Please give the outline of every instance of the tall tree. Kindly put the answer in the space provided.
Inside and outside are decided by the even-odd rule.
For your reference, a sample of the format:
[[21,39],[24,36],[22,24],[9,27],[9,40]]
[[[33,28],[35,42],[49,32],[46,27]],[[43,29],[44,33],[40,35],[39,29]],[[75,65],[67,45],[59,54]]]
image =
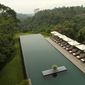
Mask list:
[[14,42],[13,38],[15,31],[16,26],[18,25],[19,21],[16,17],[16,12],[10,8],[4,5],[0,4],[0,68],[2,68],[2,67],[5,63],[5,61],[10,57],[8,56],[12,56],[11,55],[14,50]]

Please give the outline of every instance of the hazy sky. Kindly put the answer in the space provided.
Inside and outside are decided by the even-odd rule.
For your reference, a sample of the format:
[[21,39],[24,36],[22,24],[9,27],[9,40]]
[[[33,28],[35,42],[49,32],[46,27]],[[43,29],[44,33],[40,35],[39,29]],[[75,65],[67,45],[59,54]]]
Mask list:
[[18,13],[24,13],[28,14],[31,13],[35,13],[33,11],[35,10],[33,9],[40,8],[41,10],[46,9],[53,9],[55,7],[60,7],[67,6],[65,7],[70,6],[79,6],[83,5],[85,8],[85,0],[0,0],[0,3],[5,5],[9,7],[11,7],[11,9],[13,9]]

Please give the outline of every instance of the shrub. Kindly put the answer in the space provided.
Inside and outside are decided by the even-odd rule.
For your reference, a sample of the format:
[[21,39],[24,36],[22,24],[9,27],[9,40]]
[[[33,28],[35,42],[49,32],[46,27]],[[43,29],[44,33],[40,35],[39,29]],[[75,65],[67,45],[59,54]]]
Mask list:
[[53,65],[52,68],[54,70],[56,70],[57,69],[57,65]]
[[19,84],[16,85],[29,85],[29,80],[27,79],[25,80],[23,80],[23,82]]
[[52,34],[44,32],[41,32],[42,36],[43,35],[51,36]]

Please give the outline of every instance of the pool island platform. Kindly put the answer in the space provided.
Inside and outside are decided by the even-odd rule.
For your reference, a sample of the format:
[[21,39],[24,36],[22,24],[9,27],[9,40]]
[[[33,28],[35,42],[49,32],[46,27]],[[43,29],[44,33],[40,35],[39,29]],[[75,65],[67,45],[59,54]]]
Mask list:
[[51,69],[43,71],[42,70],[43,76],[47,76],[55,73],[59,73],[67,70],[65,66],[60,66],[62,67],[59,67],[55,70]]

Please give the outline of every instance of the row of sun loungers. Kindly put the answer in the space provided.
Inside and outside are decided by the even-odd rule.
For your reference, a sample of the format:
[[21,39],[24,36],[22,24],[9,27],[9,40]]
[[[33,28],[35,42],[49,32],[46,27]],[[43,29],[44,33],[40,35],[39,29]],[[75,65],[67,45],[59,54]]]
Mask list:
[[77,49],[73,49],[68,52],[72,53],[70,54],[75,53],[79,50]]
[[65,49],[70,53],[76,57],[76,58],[80,60],[84,63],[85,61],[85,53],[83,53],[79,50],[70,45],[66,42],[59,38],[54,36],[55,37],[50,37],[50,39],[51,39],[61,46]]
[[81,52],[79,49],[76,53],[73,53],[74,56],[76,56],[82,53]]
[[70,54],[73,50],[74,51],[73,47],[69,45],[70,46],[66,47],[66,50],[70,52]]
[[85,57],[85,53],[75,56],[79,59],[81,59]]

